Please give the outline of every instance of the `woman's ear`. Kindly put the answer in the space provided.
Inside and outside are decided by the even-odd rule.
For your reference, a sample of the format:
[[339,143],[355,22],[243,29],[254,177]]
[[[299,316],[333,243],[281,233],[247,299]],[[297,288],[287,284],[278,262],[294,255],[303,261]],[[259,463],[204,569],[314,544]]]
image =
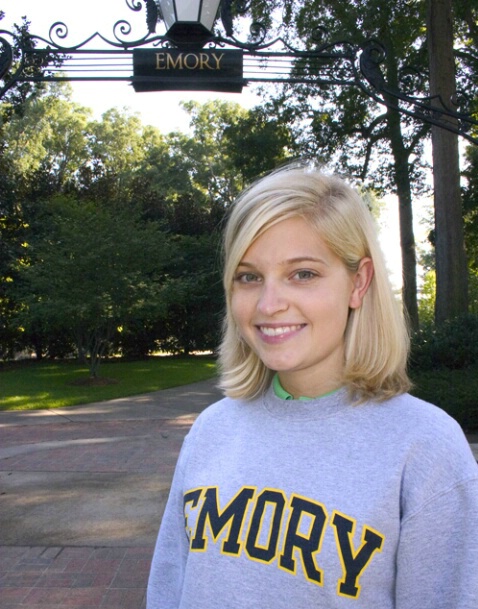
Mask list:
[[359,263],[359,267],[353,277],[353,282],[354,286],[350,297],[349,306],[352,309],[356,309],[360,307],[364,297],[369,287],[373,277],[374,271],[372,259],[368,257],[364,257]]

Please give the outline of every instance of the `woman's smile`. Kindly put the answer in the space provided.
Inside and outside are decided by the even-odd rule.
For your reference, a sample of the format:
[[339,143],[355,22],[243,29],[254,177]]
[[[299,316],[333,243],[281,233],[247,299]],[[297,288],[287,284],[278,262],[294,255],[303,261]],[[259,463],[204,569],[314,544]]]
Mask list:
[[258,329],[261,334],[264,341],[271,343],[278,341],[280,342],[297,335],[307,324],[282,324],[278,326],[268,325],[259,325]]

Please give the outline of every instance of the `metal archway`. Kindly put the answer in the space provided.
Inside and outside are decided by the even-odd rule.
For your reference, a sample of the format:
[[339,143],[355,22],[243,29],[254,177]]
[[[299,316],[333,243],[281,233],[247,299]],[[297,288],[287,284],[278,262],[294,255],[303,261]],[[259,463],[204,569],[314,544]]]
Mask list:
[[[278,83],[340,86],[357,88],[379,104],[396,110],[419,121],[440,127],[461,136],[474,144],[478,144],[477,130],[478,122],[466,108],[470,100],[462,93],[448,103],[438,96],[414,95],[411,88],[423,89],[423,76],[411,68],[403,70],[398,88],[389,86],[381,69],[386,59],[386,50],[380,42],[372,39],[360,46],[347,41],[328,42],[320,31],[313,49],[296,48],[282,38],[269,39],[263,26],[256,22],[251,25],[248,41],[241,41],[233,35],[230,13],[231,0],[222,0],[222,31],[212,33],[207,42],[207,49],[237,49],[243,53],[243,69],[238,87],[256,83]],[[117,21],[113,27],[113,38],[108,38],[97,32],[78,44],[68,45],[67,40],[69,33],[66,23],[56,22],[50,27],[48,38],[32,34],[21,36],[0,28],[0,99],[17,83],[44,81],[125,81],[139,88],[158,83],[158,76],[139,76],[134,73],[134,53],[140,49],[176,49],[179,45],[166,34],[156,35],[156,24],[161,18],[156,0],[125,0],[129,8],[136,12],[146,9],[147,34],[138,39],[129,40],[133,27],[125,20]],[[190,73],[176,80],[174,85],[177,90],[196,90]],[[39,75],[36,66],[52,66]]]

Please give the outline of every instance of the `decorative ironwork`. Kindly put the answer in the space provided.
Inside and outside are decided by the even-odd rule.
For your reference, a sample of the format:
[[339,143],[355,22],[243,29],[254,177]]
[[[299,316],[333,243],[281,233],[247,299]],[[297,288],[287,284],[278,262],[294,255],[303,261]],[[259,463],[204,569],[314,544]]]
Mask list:
[[[378,103],[422,122],[437,126],[458,134],[473,143],[478,144],[478,121],[473,118],[467,107],[467,96],[462,92],[458,92],[455,100],[445,100],[412,92],[424,90],[423,76],[410,68],[402,71],[399,88],[393,88],[386,81],[382,67],[386,58],[385,48],[374,39],[361,46],[344,41],[328,43],[322,30],[318,30],[314,47],[301,49],[293,46],[282,37],[268,39],[266,29],[258,22],[251,23],[246,40],[241,40],[234,33],[233,14],[245,14],[250,4],[245,0],[222,0],[220,11],[222,29],[211,33],[211,38],[207,43],[208,48],[235,48],[244,51],[243,84],[256,83],[281,83],[356,87]],[[133,50],[140,48],[169,48],[177,46],[166,34],[156,34],[156,28],[162,17],[157,0],[125,0],[128,8],[135,12],[145,11],[147,33],[138,38],[133,38],[133,28],[129,21],[119,20],[113,25],[113,39],[96,32],[78,44],[68,44],[69,30],[64,22],[56,22],[50,27],[48,38],[31,34],[26,41],[6,30],[0,30],[0,99],[15,83],[31,81],[125,81],[134,84],[133,65]],[[27,70],[26,66],[38,64],[45,65],[47,58],[55,67],[54,71],[39,75]]]
[[394,89],[388,86],[386,82],[380,67],[386,58],[386,52],[383,46],[377,41],[370,41],[363,47],[360,57],[360,70],[371,87],[363,88],[366,93],[377,102],[390,108],[399,110],[403,114],[432,125],[438,126],[462,136],[473,143],[478,144],[478,137],[469,133],[471,129],[478,126],[478,121],[472,118],[471,113],[458,111],[459,106],[468,106],[471,101],[463,91],[458,91],[455,99],[446,103],[441,96],[415,96],[405,91],[410,88],[410,84],[415,84],[417,89],[423,90],[424,78],[422,74],[410,67],[402,71],[400,82],[402,89]]

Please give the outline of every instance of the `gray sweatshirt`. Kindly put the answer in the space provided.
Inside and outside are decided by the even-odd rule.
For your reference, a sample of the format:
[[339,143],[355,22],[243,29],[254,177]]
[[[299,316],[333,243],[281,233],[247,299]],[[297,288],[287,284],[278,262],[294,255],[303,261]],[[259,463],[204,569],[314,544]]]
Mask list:
[[147,609],[478,609],[478,468],[459,425],[441,410],[406,394],[382,403],[350,404],[345,389],[313,401],[281,400],[271,390],[255,401],[224,399],[202,412],[184,442],[155,549],[148,588]]

